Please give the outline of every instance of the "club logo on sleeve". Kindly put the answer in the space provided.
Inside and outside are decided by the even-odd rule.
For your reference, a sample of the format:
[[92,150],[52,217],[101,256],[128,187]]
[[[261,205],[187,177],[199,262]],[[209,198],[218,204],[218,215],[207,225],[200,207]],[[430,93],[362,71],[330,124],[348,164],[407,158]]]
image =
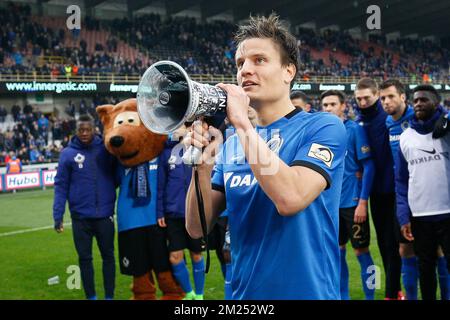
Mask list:
[[307,156],[318,159],[322,161],[330,168],[334,157],[334,155],[330,149],[330,148],[324,146],[313,142]]
[[361,147],[361,152],[364,154],[370,152],[370,147],[366,145],[365,145]]

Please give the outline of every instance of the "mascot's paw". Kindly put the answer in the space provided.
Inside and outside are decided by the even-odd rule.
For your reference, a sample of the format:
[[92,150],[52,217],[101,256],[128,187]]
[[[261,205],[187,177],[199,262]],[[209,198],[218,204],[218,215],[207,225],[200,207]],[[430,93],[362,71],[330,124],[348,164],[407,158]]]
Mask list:
[[132,290],[133,296],[130,300],[156,300],[156,288],[154,282],[152,273],[148,272],[142,276],[137,277],[137,276],[133,277],[133,282],[131,290]]
[[157,279],[159,287],[163,294],[160,300],[180,300],[184,298],[185,294],[180,285],[176,281],[170,271],[164,271],[166,272],[161,272],[157,274]]

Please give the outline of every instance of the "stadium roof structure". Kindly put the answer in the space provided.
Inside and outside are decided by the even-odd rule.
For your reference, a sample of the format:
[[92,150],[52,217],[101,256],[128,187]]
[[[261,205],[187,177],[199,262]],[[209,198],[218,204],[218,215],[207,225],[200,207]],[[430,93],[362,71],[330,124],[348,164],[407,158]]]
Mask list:
[[434,36],[439,37],[450,37],[450,0],[444,0],[291,0],[34,0],[26,1],[16,1],[38,4],[78,4],[86,9],[102,9],[114,11],[119,11],[124,15],[131,15],[137,12],[151,12],[155,10],[159,13],[171,15],[183,15],[183,13],[194,13],[201,19],[210,19],[216,17],[228,17],[236,22],[246,18],[251,14],[268,14],[273,11],[277,12],[283,19],[289,21],[291,26],[310,24],[319,29],[332,26],[337,27],[341,30],[358,29],[363,33],[370,31],[365,24],[371,14],[366,12],[367,8],[372,5],[376,5],[380,8],[381,16],[381,33],[386,34],[397,32],[403,37],[416,33],[419,37]]

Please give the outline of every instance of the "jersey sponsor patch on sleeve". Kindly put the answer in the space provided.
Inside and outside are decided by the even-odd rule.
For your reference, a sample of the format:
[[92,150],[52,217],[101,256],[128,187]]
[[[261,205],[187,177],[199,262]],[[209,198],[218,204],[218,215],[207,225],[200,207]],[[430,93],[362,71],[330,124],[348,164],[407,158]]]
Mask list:
[[313,143],[310,148],[308,155],[310,157],[318,159],[324,162],[327,166],[331,168],[332,163],[334,156],[333,152],[329,148],[319,144],[315,143]]

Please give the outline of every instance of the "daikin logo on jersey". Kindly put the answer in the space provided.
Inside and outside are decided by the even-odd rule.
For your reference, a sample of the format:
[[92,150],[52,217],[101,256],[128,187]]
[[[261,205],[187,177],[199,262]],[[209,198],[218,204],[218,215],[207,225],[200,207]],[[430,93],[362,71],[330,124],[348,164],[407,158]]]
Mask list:
[[244,187],[248,187],[254,185],[258,183],[255,177],[251,174],[242,175],[236,174],[233,172],[228,172],[224,174],[224,181],[226,186],[229,180],[230,181],[229,188]]
[[439,152],[439,154],[435,154],[436,150],[435,149],[431,150],[427,150],[419,149],[423,152],[431,154],[429,156],[425,156],[420,158],[409,160],[409,164],[412,166],[427,163],[433,161],[440,161],[445,159],[449,160],[449,153],[447,152]]

